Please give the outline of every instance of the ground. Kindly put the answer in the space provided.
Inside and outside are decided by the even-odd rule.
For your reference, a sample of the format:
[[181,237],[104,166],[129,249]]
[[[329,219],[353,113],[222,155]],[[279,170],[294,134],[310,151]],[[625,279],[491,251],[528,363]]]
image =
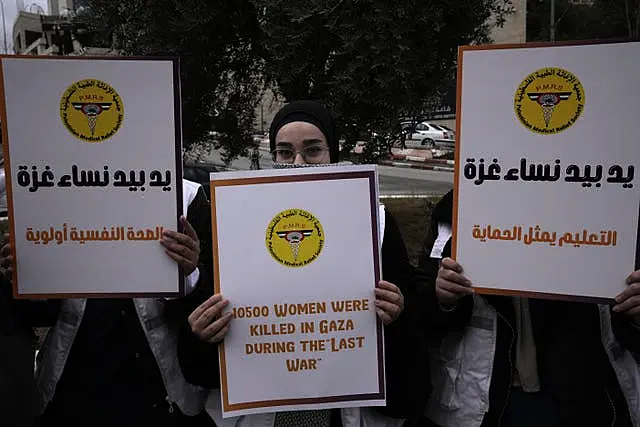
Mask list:
[[416,266],[424,240],[428,231],[430,214],[438,199],[436,196],[429,198],[397,198],[383,199],[382,202],[393,216],[398,224],[406,246],[409,256],[411,262]]

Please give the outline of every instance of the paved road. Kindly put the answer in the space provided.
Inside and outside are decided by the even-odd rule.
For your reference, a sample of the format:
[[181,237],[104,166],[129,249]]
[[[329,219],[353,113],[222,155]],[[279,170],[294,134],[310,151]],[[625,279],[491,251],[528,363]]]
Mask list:
[[[378,166],[379,170],[380,189],[381,195],[403,195],[407,194],[418,195],[441,195],[445,193],[453,187],[453,173],[449,172],[414,169],[388,166]],[[251,162],[246,158],[240,158],[232,161],[231,168],[242,170],[248,170]],[[217,164],[222,164],[218,152],[213,152],[205,161]],[[267,168],[271,167],[271,159],[264,153],[260,162],[261,168]]]
[[453,172],[412,169],[387,166],[378,166],[380,185],[380,191],[382,195],[410,194],[433,195],[441,195],[453,188]]

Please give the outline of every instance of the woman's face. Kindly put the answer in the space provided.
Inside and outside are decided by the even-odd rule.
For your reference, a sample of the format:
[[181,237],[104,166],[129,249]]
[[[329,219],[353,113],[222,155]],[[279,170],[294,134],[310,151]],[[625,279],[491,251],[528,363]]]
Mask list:
[[299,121],[286,124],[277,132],[276,139],[275,149],[273,153],[273,161],[280,163],[303,164],[325,164],[330,163],[330,154],[327,139],[320,129],[313,124]]

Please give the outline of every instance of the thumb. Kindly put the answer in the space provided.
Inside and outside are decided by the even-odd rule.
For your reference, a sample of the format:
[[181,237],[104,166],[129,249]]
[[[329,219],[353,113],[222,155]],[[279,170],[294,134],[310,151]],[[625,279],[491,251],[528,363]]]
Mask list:
[[199,239],[194,229],[184,215],[183,217],[182,215],[181,220],[182,224],[184,228],[183,230],[185,235],[189,236],[191,238],[196,241],[200,240]]

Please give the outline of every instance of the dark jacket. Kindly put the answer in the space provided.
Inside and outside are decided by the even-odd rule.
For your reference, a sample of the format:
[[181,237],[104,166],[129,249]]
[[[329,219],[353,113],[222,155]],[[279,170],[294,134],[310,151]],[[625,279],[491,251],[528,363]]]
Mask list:
[[[600,338],[600,324],[597,304],[531,299],[530,304],[541,386],[550,392],[559,426],[587,425],[600,426],[630,427],[629,410]],[[512,382],[512,368],[515,362],[515,315],[510,297],[486,296],[486,300],[495,308],[498,314],[497,342],[490,388],[490,408],[483,421],[482,427],[498,427],[500,417],[507,404]],[[464,297],[453,312],[443,312],[439,307],[435,294],[435,286],[440,260],[429,256],[437,235],[438,223],[451,224],[453,195],[450,191],[436,206],[432,216],[430,235],[426,239],[420,265],[427,276],[430,285],[421,295],[423,303],[431,307],[432,320],[450,331],[460,330],[468,325],[473,308],[473,298]],[[634,326],[624,315],[612,313],[614,332],[618,341],[632,352],[640,351],[640,329]],[[442,259],[451,255],[450,239],[442,252]]]
[[34,379],[35,352],[37,340],[32,327],[50,325],[54,321],[58,303],[54,301],[41,302],[13,299],[11,283],[4,275],[0,275],[0,424],[4,427],[11,427],[15,426],[26,427],[35,425],[35,419],[37,412],[37,397]]
[[[419,329],[419,309],[417,305],[417,281],[421,279],[409,261],[406,249],[398,227],[392,216],[387,212],[385,218],[385,231],[382,246],[382,278],[399,287],[405,298],[405,310],[397,320],[385,328],[386,375],[387,407],[375,408],[387,416],[399,418],[409,418],[423,411],[430,391],[429,369],[425,362],[422,333]],[[211,389],[220,389],[220,382],[217,345],[202,342],[190,330],[189,325],[185,322],[182,329],[178,346],[180,363],[187,381]],[[198,288],[190,297],[189,313],[214,293],[213,289]]]

